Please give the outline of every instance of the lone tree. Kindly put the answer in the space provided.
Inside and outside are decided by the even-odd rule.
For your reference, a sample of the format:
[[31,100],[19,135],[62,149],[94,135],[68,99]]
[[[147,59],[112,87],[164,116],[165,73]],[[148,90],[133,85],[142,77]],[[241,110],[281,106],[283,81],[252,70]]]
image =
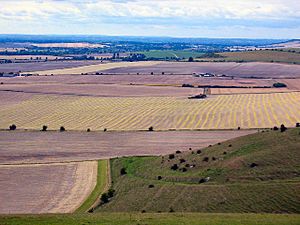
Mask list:
[[280,131],[283,132],[287,130],[287,129],[284,125],[283,123],[280,127]]
[[62,125],[60,128],[60,132],[64,132],[65,130],[65,129]]
[[47,131],[47,127],[48,128],[45,124],[44,126],[43,124],[42,131]]
[[16,130],[16,128],[17,128],[15,124],[13,124],[9,126],[9,130]]
[[152,126],[148,128],[148,131],[153,131],[154,129]]
[[193,62],[194,61],[193,57],[189,57],[188,62]]

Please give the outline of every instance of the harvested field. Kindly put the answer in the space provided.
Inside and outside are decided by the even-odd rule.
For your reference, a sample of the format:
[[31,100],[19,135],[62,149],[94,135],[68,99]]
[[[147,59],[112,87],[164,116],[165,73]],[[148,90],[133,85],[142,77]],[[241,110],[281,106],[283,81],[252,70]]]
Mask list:
[[201,85],[211,85],[234,86],[244,86],[248,87],[259,86],[271,86],[278,80],[270,79],[259,79],[241,78],[215,77],[207,78],[199,77],[195,77],[191,75],[149,75],[151,74],[143,75],[130,75],[126,74],[118,75],[68,75],[46,76],[33,76],[25,77],[21,76],[9,78],[5,77],[0,77],[0,81],[6,84],[47,84],[51,83],[56,84],[100,84],[131,84],[155,85],[160,86],[158,85],[180,86],[185,83],[192,84],[196,86]]
[[21,60],[30,60],[32,58],[34,61],[37,57],[43,59],[41,60],[45,60],[47,58],[48,60],[61,59],[64,57],[49,55],[0,55],[0,59],[10,59],[12,60],[16,59]]
[[283,93],[296,91],[286,88],[211,88],[210,91],[210,93],[214,95],[231,94],[255,94],[272,93]]
[[90,127],[93,130],[102,130],[106,128],[109,130],[147,130],[151,125],[156,130],[181,129],[235,129],[239,126],[243,128],[261,128],[277,126],[283,123],[287,126],[294,126],[296,122],[300,122],[300,92],[293,92],[291,93],[253,94],[227,95],[211,96],[205,99],[199,100],[193,100],[185,98],[165,97],[142,97],[138,98],[132,97],[121,98],[115,97],[88,97],[48,95],[33,95],[30,99],[14,104],[6,104],[1,107],[0,112],[0,128],[7,129],[12,123],[16,124],[18,128],[31,129],[41,129],[41,126],[45,124],[51,129],[57,130],[60,126],[64,126],[68,130],[85,130]]
[[276,79],[276,83],[277,82],[283,83],[287,85],[287,88],[295,90],[300,90],[300,79]]
[[0,214],[21,214],[60,213],[67,213],[75,211],[84,201],[92,191],[96,185],[97,169],[97,161],[93,161],[89,162],[86,162],[36,165],[26,165],[0,166],[0,191]]
[[260,62],[275,62],[288,63],[292,63],[299,64],[300,62],[300,54],[291,52],[283,51],[282,51],[261,50],[258,51],[254,51],[236,52],[231,52],[221,53],[219,54],[223,56],[226,58],[220,58],[221,60],[232,61],[240,61],[255,62],[259,61]]
[[60,162],[84,160],[92,160],[115,157],[135,155],[159,155],[171,153],[177,150],[185,151],[190,148],[204,148],[211,144],[215,144],[226,140],[256,132],[255,130],[238,130],[234,131],[188,131],[148,132],[76,132],[68,131],[63,133],[52,131],[45,132],[33,131],[18,131],[14,132],[4,131],[0,131],[0,164],[40,163],[53,162]]
[[60,69],[46,70],[34,71],[31,73],[41,74],[39,75],[50,74],[56,74],[54,75],[61,74],[77,74],[95,72],[99,70],[105,70],[115,68],[121,68],[134,67],[132,68],[147,66],[152,66],[157,64],[160,62],[150,61],[146,61],[144,62],[126,62],[108,63],[104,63],[93,65],[81,66],[77,66],[72,68]]
[[25,71],[30,72],[40,70],[51,70],[55,69],[72,68],[82,66],[90,65],[99,64],[99,61],[95,61],[89,60],[91,61],[50,61],[46,62],[20,63],[10,63],[0,64],[0,72],[19,72],[19,71],[23,72]]
[[108,69],[101,72],[116,73],[144,73],[149,74],[152,72],[161,74],[164,71],[166,75],[170,73],[179,74],[205,73],[206,72],[218,74],[224,74],[229,76],[244,77],[274,78],[300,77],[300,65],[293,65],[274,63],[253,62],[245,63],[226,62],[222,63],[206,62],[192,62],[194,63],[186,62],[162,62],[154,67],[148,66],[139,67],[135,68],[130,67],[124,68],[118,68]]
[[167,86],[152,86],[130,85],[108,84],[10,84],[12,85],[6,84],[0,86],[0,90],[19,91],[27,93],[48,94],[64,95],[85,96],[112,97],[141,97],[145,96],[160,97],[168,97],[172,96],[181,97],[185,97],[198,94],[203,92],[203,88],[187,88]]

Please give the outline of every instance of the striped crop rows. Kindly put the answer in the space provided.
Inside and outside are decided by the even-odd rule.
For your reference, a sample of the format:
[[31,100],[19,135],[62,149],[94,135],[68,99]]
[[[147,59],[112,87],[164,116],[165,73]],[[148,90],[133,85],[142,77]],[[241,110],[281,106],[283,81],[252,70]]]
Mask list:
[[66,129],[79,130],[84,130],[88,128],[95,130],[106,128],[110,130],[141,130],[153,126],[155,130],[178,129],[230,129],[239,127],[244,128],[272,127],[283,123],[287,126],[294,126],[296,122],[300,122],[300,93],[259,94],[227,95],[210,97],[203,100],[194,100],[163,97],[119,98],[76,97],[47,95],[35,95],[28,99],[12,105],[8,105],[4,104],[0,109],[0,128],[7,128],[10,124],[15,123],[19,128],[40,129],[42,125],[46,124],[51,129],[57,129],[61,126],[65,126]]

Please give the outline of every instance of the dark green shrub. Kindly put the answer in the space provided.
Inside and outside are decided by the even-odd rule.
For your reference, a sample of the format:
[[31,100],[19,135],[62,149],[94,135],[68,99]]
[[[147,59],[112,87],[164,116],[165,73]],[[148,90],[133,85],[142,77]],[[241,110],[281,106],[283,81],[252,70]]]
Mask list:
[[107,203],[109,200],[108,194],[107,193],[103,193],[100,198],[101,202],[103,203]]
[[120,173],[120,175],[124,175],[127,174],[126,169],[125,168],[121,168]]
[[15,124],[13,124],[9,126],[9,130],[16,130],[16,128],[17,128]]
[[48,128],[45,124],[44,126],[43,124],[42,131],[47,131],[47,127]]

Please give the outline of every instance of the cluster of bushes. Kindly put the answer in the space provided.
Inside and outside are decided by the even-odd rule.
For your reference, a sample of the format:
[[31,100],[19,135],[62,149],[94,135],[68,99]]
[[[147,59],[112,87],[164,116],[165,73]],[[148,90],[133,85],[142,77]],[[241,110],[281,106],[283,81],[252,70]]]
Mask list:
[[274,83],[273,86],[273,87],[278,88],[288,87],[287,86],[286,84],[277,82],[278,83]]
[[187,84],[182,84],[182,87],[189,87],[193,88],[194,86],[195,85]]
[[115,191],[114,189],[109,189],[107,193],[103,193],[100,198],[101,202],[101,204],[104,204],[109,202],[114,195]]
[[[287,130],[287,129],[284,124],[281,124],[280,129],[280,131],[283,132]],[[273,129],[275,131],[279,130],[279,128],[276,126],[274,126]],[[296,128],[297,126],[298,122],[297,124],[296,122]]]

